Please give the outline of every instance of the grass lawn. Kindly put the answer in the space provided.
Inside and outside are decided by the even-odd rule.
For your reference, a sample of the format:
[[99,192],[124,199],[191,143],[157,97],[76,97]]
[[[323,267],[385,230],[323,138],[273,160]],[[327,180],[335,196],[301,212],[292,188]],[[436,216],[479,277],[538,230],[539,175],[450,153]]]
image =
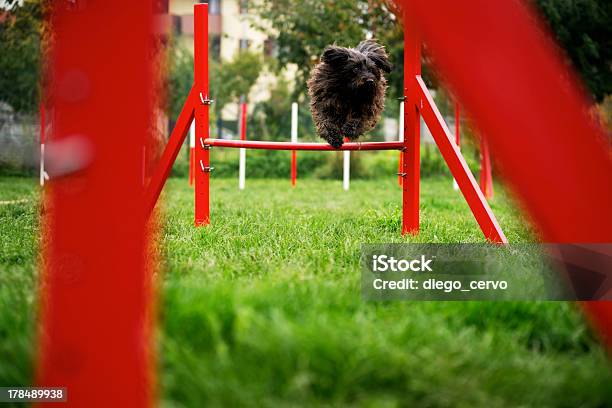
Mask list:
[[[293,190],[287,180],[247,180],[247,191],[238,192],[236,179],[213,179],[211,227],[196,229],[192,226],[192,191],[184,180],[171,179],[164,193],[164,213],[160,235],[163,269],[159,333],[160,396],[164,406],[305,406],[514,407],[603,407],[612,405],[612,372],[608,361],[573,304],[561,302],[362,302],[360,295],[359,250],[361,243],[414,242],[483,242],[482,236],[459,192],[453,191],[450,179],[432,178],[422,182],[422,233],[417,237],[400,237],[400,191],[395,180],[353,182],[349,193],[341,191],[341,182],[301,179]],[[36,183],[32,180],[0,177],[0,201],[27,197],[28,202],[0,205],[0,386],[30,384],[32,376],[38,221]],[[534,236],[499,187],[491,205],[510,242],[529,242]]]

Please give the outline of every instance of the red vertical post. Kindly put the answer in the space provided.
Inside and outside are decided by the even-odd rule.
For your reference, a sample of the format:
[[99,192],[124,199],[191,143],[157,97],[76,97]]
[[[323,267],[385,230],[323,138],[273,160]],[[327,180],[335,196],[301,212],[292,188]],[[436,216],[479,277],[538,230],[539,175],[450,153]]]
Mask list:
[[456,144],[459,148],[460,144],[460,107],[459,103],[455,100],[455,136]]
[[[399,126],[398,137],[398,141],[403,142],[404,138],[404,123],[405,123],[404,119],[405,113],[404,115],[404,110],[405,102],[401,101],[400,104],[400,111],[398,124]],[[404,160],[402,151],[399,152],[398,171],[398,183],[401,188],[403,181],[403,160]]]
[[[145,257],[149,249],[141,173],[142,147],[151,135],[153,88],[153,19],[151,3],[106,0],[102,2],[51,2],[50,25],[54,37],[52,58],[48,63],[54,80],[49,83],[49,107],[54,111],[52,143],[47,143],[47,168],[52,177],[48,186],[43,238],[43,257],[40,290],[40,321],[37,356],[36,385],[42,387],[59,386],[67,388],[67,407],[145,407],[153,404],[154,357],[152,318],[152,284]],[[109,63],[110,54],[119,63]]]
[[[246,141],[247,113],[247,106],[244,101],[245,97],[241,96],[241,101],[239,105],[239,127],[240,137],[241,141]],[[240,190],[244,190],[245,186],[246,174],[246,148],[239,148],[239,170],[238,185]]]
[[420,132],[419,97],[416,81],[416,76],[421,74],[421,39],[415,26],[408,18],[408,14],[404,6],[404,101],[404,148],[401,174],[404,179],[402,184],[403,196],[403,211],[402,234],[408,233],[415,234],[419,232],[419,206],[420,184]]
[[402,177],[403,171],[403,152],[400,152],[399,154],[398,173],[398,183],[400,187],[402,186],[403,182],[403,175]]
[[480,144],[481,156],[480,187],[486,199],[492,199],[494,194],[493,188],[492,177],[492,170],[490,157],[490,153],[488,143],[486,137],[481,136]]
[[[291,106],[291,143],[298,143],[298,104],[294,101]],[[292,187],[296,187],[297,175],[297,152],[293,149],[291,157],[291,181]]]
[[247,104],[246,102],[242,102],[240,106],[241,106],[241,117],[240,126],[241,124],[240,133],[240,139],[242,140],[246,140],[247,130]]
[[194,85],[199,98],[196,102],[195,111],[196,144],[195,153],[195,226],[201,226],[209,224],[210,220],[210,212],[209,208],[210,194],[210,147],[203,144],[209,136],[209,110],[210,106],[208,64],[208,4],[194,4]]
[[294,188],[296,186],[297,172],[297,153],[294,149],[292,152],[291,161],[291,183]]

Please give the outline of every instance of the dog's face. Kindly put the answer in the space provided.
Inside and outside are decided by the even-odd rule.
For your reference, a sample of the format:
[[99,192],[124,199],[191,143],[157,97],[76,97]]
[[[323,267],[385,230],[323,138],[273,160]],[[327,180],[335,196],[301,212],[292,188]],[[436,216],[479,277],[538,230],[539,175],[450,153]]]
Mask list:
[[346,87],[355,92],[372,93],[376,90],[382,78],[384,72],[389,73],[391,70],[391,65],[388,60],[384,47],[371,40],[362,41],[356,48],[347,48],[335,46],[330,46],[325,49],[322,57],[322,61],[335,71],[343,81]]

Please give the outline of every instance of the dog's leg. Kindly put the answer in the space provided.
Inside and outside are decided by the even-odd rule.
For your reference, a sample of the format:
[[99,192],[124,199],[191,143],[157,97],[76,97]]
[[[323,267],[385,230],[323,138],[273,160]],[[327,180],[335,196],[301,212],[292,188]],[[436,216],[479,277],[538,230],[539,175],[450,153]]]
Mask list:
[[328,142],[333,147],[337,149],[341,147],[343,143],[343,138],[341,133],[339,124],[337,122],[337,110],[335,106],[331,105],[327,105],[316,115],[315,120],[318,135]]
[[341,147],[343,143],[343,139],[339,127],[331,123],[328,122],[321,124],[319,131],[319,135],[329,143],[333,148],[337,149]]
[[346,122],[342,125],[341,132],[343,136],[353,140],[355,138],[360,135],[358,134],[359,122],[357,119],[352,119],[349,117]]
[[365,130],[363,120],[355,118],[351,118],[349,115],[346,122],[343,125],[341,129],[342,135],[352,140],[356,139],[363,134]]

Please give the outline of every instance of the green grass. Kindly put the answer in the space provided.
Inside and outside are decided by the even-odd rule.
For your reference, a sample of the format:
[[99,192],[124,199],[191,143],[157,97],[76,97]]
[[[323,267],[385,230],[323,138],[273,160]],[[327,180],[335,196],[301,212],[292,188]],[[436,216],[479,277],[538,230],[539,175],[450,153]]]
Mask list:
[[[161,399],[164,406],[308,406],[531,407],[606,407],[612,400],[612,372],[608,361],[573,304],[561,302],[411,302],[367,303],[360,298],[359,251],[361,243],[414,242],[483,242],[483,238],[460,194],[452,190],[450,179],[432,178],[423,181],[421,210],[422,230],[418,237],[402,238],[400,232],[400,190],[394,180],[352,182],[350,193],[342,192],[340,182],[302,179],[293,190],[287,180],[247,180],[247,191],[238,192],[236,179],[213,179],[211,226],[199,229],[192,227],[192,191],[183,179],[171,179],[164,193],[165,210],[160,235],[164,274],[160,304],[159,353]],[[33,321],[35,308],[37,208],[35,201],[0,207],[0,385],[28,384],[31,380]],[[491,205],[511,242],[529,242],[534,236],[500,187]],[[0,178],[0,198],[34,197],[35,183],[22,179]]]
[[0,204],[0,386],[25,385],[31,383],[33,369],[32,364],[34,353],[33,340],[36,303],[36,291],[37,287],[36,276],[38,222],[37,204],[38,192],[34,179],[10,177],[0,177],[0,202],[28,199],[30,201],[11,204]]

